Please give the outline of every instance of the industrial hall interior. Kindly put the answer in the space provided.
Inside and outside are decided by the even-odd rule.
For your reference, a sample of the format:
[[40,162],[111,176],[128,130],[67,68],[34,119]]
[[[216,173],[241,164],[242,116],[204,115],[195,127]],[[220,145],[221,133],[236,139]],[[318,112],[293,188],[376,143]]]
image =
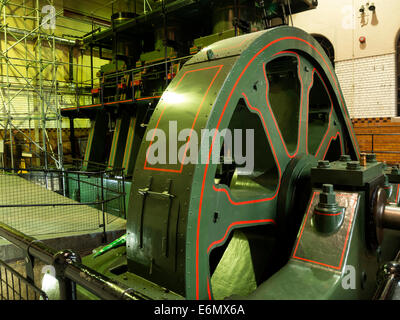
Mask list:
[[[400,300],[400,0],[0,0],[0,300],[65,300],[171,300],[202,301],[293,300]],[[178,312],[179,307],[158,312]]]

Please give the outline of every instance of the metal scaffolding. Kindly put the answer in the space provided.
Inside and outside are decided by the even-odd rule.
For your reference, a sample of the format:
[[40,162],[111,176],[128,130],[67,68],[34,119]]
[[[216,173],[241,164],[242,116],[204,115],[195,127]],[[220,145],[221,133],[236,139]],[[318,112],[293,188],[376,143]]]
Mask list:
[[[47,168],[49,157],[53,159],[57,167],[62,167],[62,136],[61,131],[62,127],[61,118],[57,101],[57,70],[58,66],[56,57],[54,28],[44,28],[45,19],[42,19],[42,6],[39,0],[29,1],[30,7],[25,0],[20,3],[13,3],[7,0],[2,0],[1,4],[3,44],[0,54],[2,73],[0,91],[1,104],[0,113],[0,123],[4,130],[4,138],[8,143],[11,167],[15,167],[15,149],[16,143],[14,136],[16,132],[21,133],[30,150],[38,159],[36,165],[42,165]],[[47,131],[47,121],[54,121],[57,132],[57,151],[52,150]],[[17,18],[23,22],[23,29],[13,27],[9,20]],[[47,57],[44,53],[44,41],[47,46]],[[52,0],[46,2],[54,8]],[[14,12],[18,12],[17,16]]]
[[[0,0],[1,25],[0,32],[0,128],[3,132],[4,148],[12,168],[18,167],[17,160],[22,150],[17,154],[16,147],[23,148],[26,155],[34,157],[34,166],[47,168],[51,164],[59,168],[63,168],[62,118],[60,112],[61,101],[65,92],[76,97],[76,103],[81,98],[77,92],[77,86],[73,85],[73,79],[63,81],[57,78],[60,67],[70,67],[91,68],[89,66],[75,64],[71,61],[61,61],[57,55],[58,50],[67,46],[71,48],[76,46],[76,40],[54,34],[57,27],[48,24],[59,18],[71,20],[71,17],[63,17],[63,9],[55,11],[54,0],[15,0],[15,2],[8,0]],[[49,128],[56,131],[57,143],[55,149],[50,142],[49,135]],[[85,30],[75,30],[66,24],[60,28],[68,29],[85,33]]]

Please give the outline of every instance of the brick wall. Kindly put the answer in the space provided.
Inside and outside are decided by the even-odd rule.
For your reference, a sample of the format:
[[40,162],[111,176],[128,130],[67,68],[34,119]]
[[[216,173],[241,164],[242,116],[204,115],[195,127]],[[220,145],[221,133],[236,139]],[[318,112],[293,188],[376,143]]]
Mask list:
[[388,117],[380,117],[378,118],[364,118],[352,119],[353,125],[361,152],[370,152],[373,150],[377,157],[377,161],[385,161],[389,164],[400,164],[400,122],[396,121],[399,118],[396,119]]
[[395,53],[376,56],[335,62],[335,70],[341,86],[350,115],[353,118],[386,117],[396,116],[396,80]]

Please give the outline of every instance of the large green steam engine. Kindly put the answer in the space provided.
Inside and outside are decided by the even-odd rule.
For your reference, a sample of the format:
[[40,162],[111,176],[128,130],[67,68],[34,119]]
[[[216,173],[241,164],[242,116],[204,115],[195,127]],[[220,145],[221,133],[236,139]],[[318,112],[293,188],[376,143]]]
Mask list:
[[[129,190],[126,235],[114,247],[83,258],[83,263],[138,292],[145,299],[369,299],[377,294],[377,273],[381,264],[394,259],[400,247],[400,225],[399,190],[400,176],[397,169],[387,168],[371,154],[360,154],[342,93],[332,65],[322,48],[312,36],[295,27],[274,25],[288,22],[288,14],[314,8],[316,1],[172,1],[163,3],[149,14],[140,16],[118,15],[112,30],[90,35],[86,43],[102,48],[113,43],[114,59],[99,72],[99,86],[93,88],[94,104],[63,111],[65,116],[92,118],[92,127],[85,156],[85,170],[90,169],[91,160],[115,168],[122,167],[132,178]],[[149,148],[155,140],[144,139],[153,128],[166,132],[166,145],[173,144],[171,122],[177,123],[177,132],[188,128],[187,138],[177,142],[177,149],[185,148],[194,137],[203,137],[199,143],[199,157],[204,156],[209,161],[190,163],[150,163]],[[216,150],[223,160],[225,136],[220,134],[224,129],[252,129],[254,133],[254,165],[250,172],[234,161],[214,163],[211,159]],[[104,146],[111,121],[115,127],[109,149]],[[385,290],[385,298],[394,298],[398,292]],[[81,298],[92,298],[90,292],[80,289]],[[204,128],[213,133],[207,137],[201,136]]]

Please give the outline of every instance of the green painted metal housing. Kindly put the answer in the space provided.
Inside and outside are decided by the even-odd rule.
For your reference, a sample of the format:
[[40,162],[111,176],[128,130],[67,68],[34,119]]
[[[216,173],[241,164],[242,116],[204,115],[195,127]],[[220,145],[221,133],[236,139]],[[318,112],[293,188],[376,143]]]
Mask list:
[[[300,29],[284,26],[214,42],[202,39],[207,44],[181,68],[162,95],[136,145],[130,147],[131,118],[124,150],[123,167],[127,152],[135,152],[128,202],[126,246],[109,250],[97,258],[92,255],[83,259],[85,264],[144,293],[151,298],[221,299],[225,298],[258,299],[370,299],[376,287],[375,277],[379,262],[392,259],[400,243],[398,234],[387,231],[382,243],[378,243],[374,234],[371,208],[376,190],[385,185],[384,170],[381,163],[370,163],[359,169],[346,164],[350,161],[359,163],[360,155],[355,136],[340,86],[332,65],[321,47],[313,37]],[[254,130],[254,167],[243,173],[243,167],[235,163],[216,163],[212,161],[213,150],[221,157],[226,136],[220,133],[224,129]],[[332,184],[344,220],[327,233],[315,227],[313,218],[323,184]],[[166,133],[166,144],[175,143],[174,134],[188,128],[186,136],[176,146],[191,163],[151,163],[148,151],[158,143],[153,129],[159,129]],[[192,158],[189,145],[196,137],[202,137],[197,147],[198,157]],[[355,270],[355,286],[345,284]],[[326,169],[317,163],[322,160],[328,161]],[[212,133],[208,136],[201,135],[206,128]],[[167,149],[166,159],[175,158]],[[344,154],[347,162],[339,161]]]

